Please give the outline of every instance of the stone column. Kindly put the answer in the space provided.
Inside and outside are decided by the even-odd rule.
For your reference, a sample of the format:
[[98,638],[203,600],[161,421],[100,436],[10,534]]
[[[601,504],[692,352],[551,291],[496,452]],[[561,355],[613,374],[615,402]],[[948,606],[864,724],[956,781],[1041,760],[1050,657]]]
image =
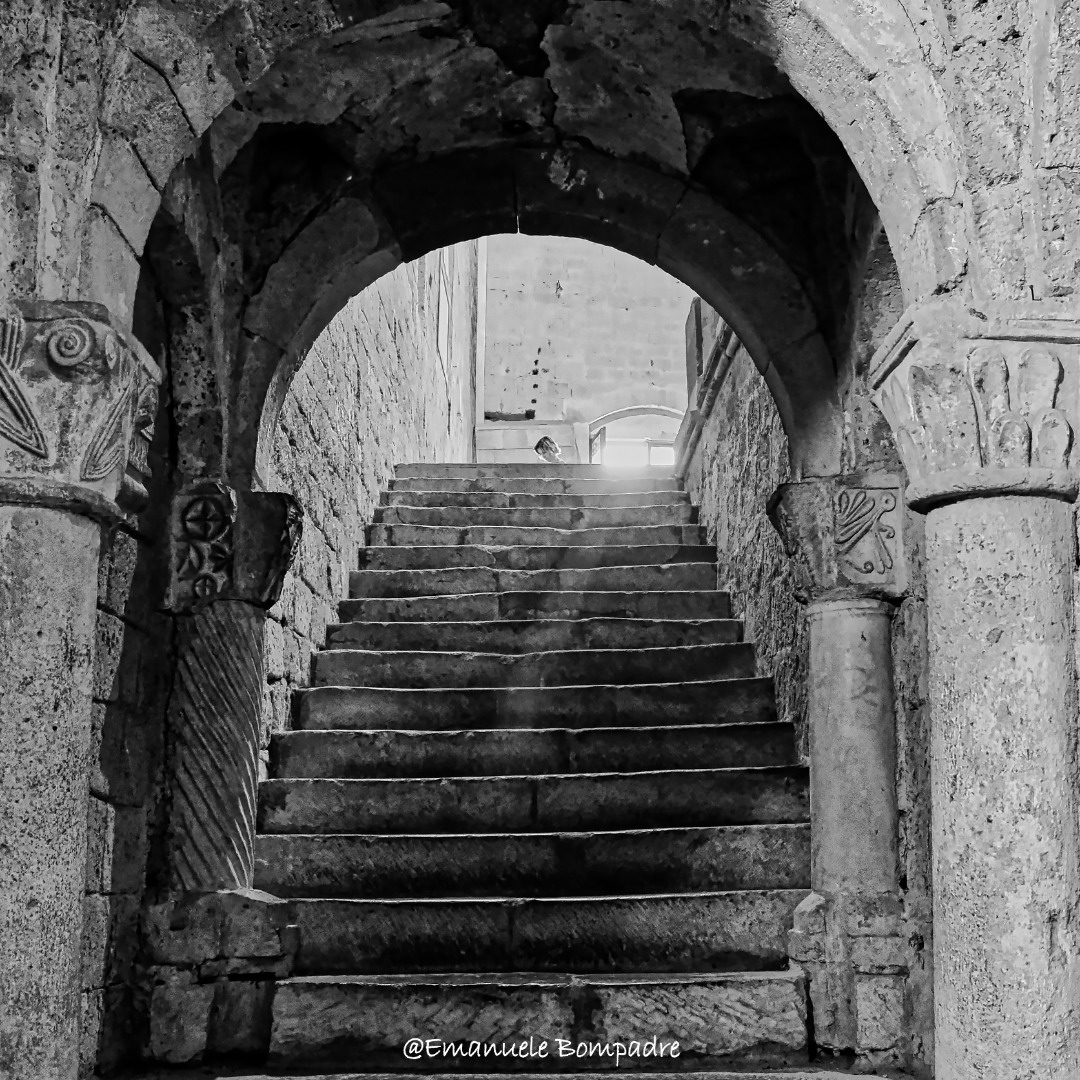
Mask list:
[[102,528],[126,516],[119,502],[141,484],[127,479],[131,447],[144,465],[144,432],[154,415],[160,374],[141,346],[115,329],[105,308],[95,304],[15,302],[0,317],[0,652],[0,990],[0,1078],[72,1080],[77,1076],[80,1003],[80,951],[85,868],[93,641]]
[[1074,606],[1076,459],[1074,440],[1080,372],[1080,326],[1041,304],[1031,309],[972,314],[922,308],[908,315],[875,357],[872,378],[909,472],[908,503],[927,515],[926,542],[932,792],[936,1061],[937,1080],[1013,1080],[1017,1077],[1080,1077],[1080,772],[1078,768]]
[[261,718],[265,681],[264,634],[266,610],[278,601],[285,576],[299,546],[303,516],[297,501],[287,494],[240,491],[210,480],[185,487],[174,499],[171,517],[171,576],[167,607],[177,615],[177,649],[175,677],[169,704],[169,788],[168,887],[183,892],[201,893],[251,887]]
[[896,751],[890,627],[894,603],[905,589],[899,488],[890,476],[847,476],[782,485],[769,503],[769,514],[792,560],[798,597],[808,605],[810,647],[808,700],[811,794],[812,894],[798,907],[790,940],[791,956],[807,969],[814,1008],[815,1040],[821,1048],[852,1053],[873,1066],[903,1064],[906,963],[902,939],[902,910],[898,886],[898,816],[895,773]]

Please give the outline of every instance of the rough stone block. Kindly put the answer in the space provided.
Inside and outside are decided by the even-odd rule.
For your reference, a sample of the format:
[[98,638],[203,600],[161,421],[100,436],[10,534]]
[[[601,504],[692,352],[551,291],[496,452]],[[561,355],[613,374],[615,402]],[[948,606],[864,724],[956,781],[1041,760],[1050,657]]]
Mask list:
[[904,1037],[904,979],[900,976],[880,975],[859,975],[856,980],[857,1037],[859,1050],[886,1050],[897,1046]]
[[138,898],[131,896],[111,896],[99,894],[88,894],[84,899],[82,937],[82,976],[84,989],[95,989],[128,979],[138,944]]
[[199,984],[192,973],[166,968],[156,968],[151,971],[153,981],[150,1000],[149,1054],[155,1060],[170,1064],[185,1064],[199,1059],[206,1049],[209,1018],[216,988],[211,984]]
[[271,1013],[274,985],[272,980],[242,981],[228,979],[217,982],[208,1024],[207,1049],[212,1054],[241,1054],[249,1057],[260,1058],[266,1054],[269,1046],[272,1017]]
[[117,807],[91,795],[89,806],[87,869],[86,887],[88,892],[111,893],[133,893],[141,891],[146,857],[146,813],[142,807]]

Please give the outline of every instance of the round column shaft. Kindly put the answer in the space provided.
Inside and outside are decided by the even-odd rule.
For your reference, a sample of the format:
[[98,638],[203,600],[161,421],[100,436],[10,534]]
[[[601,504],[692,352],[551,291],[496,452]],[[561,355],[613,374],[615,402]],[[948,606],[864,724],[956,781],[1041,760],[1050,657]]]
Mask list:
[[63,510],[0,505],[0,640],[8,646],[0,663],[0,925],[0,1075],[15,1080],[74,1080],[78,1071],[80,964],[88,801],[87,762],[91,713],[92,657],[102,527],[90,520]]
[[1049,496],[969,498],[929,511],[926,534],[931,705],[936,1046],[938,1080],[1058,1080],[1080,1076],[1080,876],[1078,842],[1080,778],[1077,765],[1077,696],[1074,651],[1073,576],[1075,564],[1072,506]]
[[891,604],[871,599],[820,601],[809,605],[810,637],[808,704],[810,751],[812,834],[812,889],[823,896],[891,895],[896,893],[898,819],[895,774],[896,761],[891,646]]

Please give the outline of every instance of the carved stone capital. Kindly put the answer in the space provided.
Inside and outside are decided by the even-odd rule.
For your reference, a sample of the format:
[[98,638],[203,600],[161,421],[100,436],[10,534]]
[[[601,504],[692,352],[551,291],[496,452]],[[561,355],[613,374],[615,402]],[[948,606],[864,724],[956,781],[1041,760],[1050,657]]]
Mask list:
[[119,517],[123,510],[136,510],[145,497],[146,459],[162,374],[142,346],[115,326],[106,308],[95,303],[18,301],[0,316],[0,501],[67,507],[101,518]]
[[770,520],[779,533],[794,570],[797,595],[802,602],[851,598],[896,599],[904,594],[907,584],[902,535],[901,491],[893,476],[849,476],[810,480],[780,485],[766,507]]
[[304,515],[299,503],[289,494],[237,490],[217,481],[206,481],[183,488],[172,501],[170,536],[170,579],[166,607],[179,613],[197,610],[216,600],[240,600],[262,608],[269,608],[278,600],[286,574],[298,552]]
[[989,315],[927,306],[908,313],[875,356],[871,376],[875,401],[890,424],[909,476],[908,503],[918,511],[966,497],[1008,494],[1045,494],[1073,500],[1077,494],[1075,435],[1080,391],[1080,323],[1046,312],[1015,307]]

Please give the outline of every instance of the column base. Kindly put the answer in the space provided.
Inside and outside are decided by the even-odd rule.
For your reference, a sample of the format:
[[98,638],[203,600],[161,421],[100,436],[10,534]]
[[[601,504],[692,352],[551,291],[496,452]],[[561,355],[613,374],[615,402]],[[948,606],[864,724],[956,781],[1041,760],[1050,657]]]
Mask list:
[[857,1068],[902,1068],[908,1055],[905,999],[909,964],[900,897],[824,896],[811,892],[796,909],[793,929],[789,934],[789,956],[806,971],[809,982],[815,1042],[820,1050],[853,1055]]

